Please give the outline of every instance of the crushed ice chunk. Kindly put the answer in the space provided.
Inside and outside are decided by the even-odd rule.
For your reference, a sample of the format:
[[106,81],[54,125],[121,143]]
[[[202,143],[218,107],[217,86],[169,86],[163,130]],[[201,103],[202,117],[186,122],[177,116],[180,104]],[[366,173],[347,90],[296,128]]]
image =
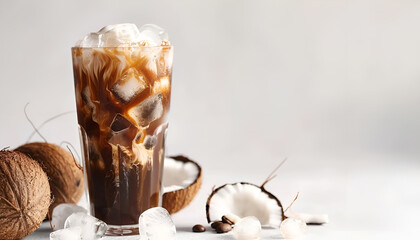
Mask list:
[[136,126],[130,121],[120,114],[117,114],[114,118],[112,123],[110,127],[112,131],[111,130],[110,137],[108,141],[108,142],[115,145],[127,146],[131,145],[133,140],[136,136],[138,132],[138,130]]
[[156,63],[156,67],[158,76],[163,77],[165,77],[169,75],[172,69],[173,57],[173,51],[169,50],[162,50],[158,56],[157,55]]
[[73,228],[69,228],[63,229],[50,233],[50,240],[81,240],[81,228],[79,227],[75,227]]
[[160,207],[156,207],[150,209],[143,212],[139,218],[139,232],[141,240],[174,240],[176,233],[176,228],[169,214],[166,209]]
[[91,33],[87,35],[81,40],[76,43],[76,46],[81,47],[91,47],[95,48],[100,47],[117,47],[122,45],[126,45],[130,46],[134,43],[146,43],[147,46],[161,46],[164,42],[164,45],[169,45],[168,38],[168,34],[160,27],[156,25],[152,24],[147,24],[143,25],[140,29],[134,24],[130,23],[125,23],[119,24],[105,26],[97,32]]
[[166,93],[170,91],[170,80],[168,76],[164,76],[160,78],[159,81],[155,81],[152,89],[154,93]]
[[110,127],[112,131],[117,132],[124,130],[128,128],[132,125],[132,123],[120,114],[117,114],[114,118],[112,124],[111,122],[111,127]]
[[151,46],[161,46],[162,42],[168,41],[168,35],[166,31],[162,28],[156,25],[152,24],[146,24],[142,26],[141,26],[139,30],[139,36],[140,40],[150,45]]
[[121,101],[124,103],[128,103],[129,102],[136,96],[142,92],[146,87],[145,76],[137,71],[136,69],[130,68],[124,75],[122,79],[118,80],[116,84],[115,83],[111,89],[111,90],[116,97]]
[[138,29],[135,24],[127,23],[122,24],[109,25],[101,29],[98,33],[101,37],[99,47],[116,47],[122,44],[127,44],[136,43],[140,41],[140,34]]
[[297,238],[301,237],[306,234],[307,230],[307,226],[305,222],[300,219],[292,218],[288,218],[282,222],[280,226],[280,231],[284,238],[289,239]]
[[74,213],[69,216],[65,222],[64,228],[69,228],[80,227],[81,229],[81,240],[91,240],[98,239],[104,236],[108,228],[106,223],[94,217],[82,212],[77,212],[79,213]]
[[[122,44],[127,44],[136,43],[140,41],[139,36],[139,30],[135,24],[127,23],[123,23],[125,24],[121,24],[109,25],[104,27],[96,33],[92,33],[85,37],[82,42],[86,42],[85,47],[116,47]],[[97,34],[99,36],[95,39],[93,34]]]
[[148,98],[138,105],[129,110],[129,115],[134,119],[135,119],[138,125],[143,127],[147,126],[152,122],[157,119],[161,117],[163,112],[162,98],[163,98],[162,94],[158,94]]
[[71,214],[79,212],[86,213],[88,212],[85,208],[78,206],[74,204],[67,203],[63,203],[58,205],[53,209],[52,216],[51,225],[53,226],[55,230],[63,229],[64,228],[64,224],[66,220]]
[[157,137],[152,135],[147,135],[145,138],[143,143],[146,149],[150,149],[154,147],[156,145],[157,141]]
[[237,240],[256,240],[260,239],[261,233],[261,225],[260,221],[255,217],[253,216],[248,216],[237,221],[234,226],[233,230],[233,234]]
[[90,33],[87,35],[81,40],[77,43],[76,44],[77,46],[82,47],[99,47],[99,41],[100,43],[99,37],[101,36],[97,33]]

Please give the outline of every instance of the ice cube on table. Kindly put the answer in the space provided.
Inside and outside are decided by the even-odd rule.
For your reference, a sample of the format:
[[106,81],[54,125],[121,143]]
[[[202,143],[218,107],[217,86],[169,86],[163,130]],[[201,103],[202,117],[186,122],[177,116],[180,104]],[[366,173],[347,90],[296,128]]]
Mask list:
[[145,211],[140,215],[139,220],[139,228],[140,240],[174,240],[176,233],[176,228],[167,210],[163,208],[159,207],[155,207]]
[[161,117],[163,112],[162,98],[163,98],[162,94],[158,94],[148,98],[138,105],[129,110],[129,115],[134,119],[135,119],[138,125],[144,127],[148,126],[150,123],[157,119]]
[[108,228],[106,223],[94,217],[82,212],[78,212],[80,213],[74,213],[69,216],[65,222],[64,228],[72,228],[79,227],[81,230],[80,239],[83,240],[91,240],[98,239],[104,236]]
[[74,204],[67,203],[63,203],[58,205],[53,209],[52,216],[51,224],[55,230],[63,229],[64,228],[64,224],[66,220],[71,214],[79,212],[86,213],[88,212],[85,208],[78,206]]
[[79,227],[75,227],[73,228],[69,228],[63,229],[50,233],[50,240],[81,240],[81,228]]
[[307,226],[305,222],[300,219],[292,218],[289,217],[281,223],[280,227],[280,231],[284,238],[288,239],[299,238],[305,235],[307,231]]
[[139,73],[136,69],[131,68],[122,76],[124,77],[116,82],[111,89],[112,92],[116,98],[124,103],[126,103],[130,102],[133,98],[139,94],[146,88],[146,84],[145,80],[146,78],[143,74]]
[[144,42],[150,45],[151,46],[161,46],[163,42],[168,41],[168,35],[166,31],[162,28],[156,25],[152,24],[146,24],[142,26],[141,26],[139,30],[139,37],[140,41]]
[[261,224],[257,217],[251,216],[240,219],[236,222],[232,231],[234,236],[237,240],[256,240],[260,239],[261,233]]

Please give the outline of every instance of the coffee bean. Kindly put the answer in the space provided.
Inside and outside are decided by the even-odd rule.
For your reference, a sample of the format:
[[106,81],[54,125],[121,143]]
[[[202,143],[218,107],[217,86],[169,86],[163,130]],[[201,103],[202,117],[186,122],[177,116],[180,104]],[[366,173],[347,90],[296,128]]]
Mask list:
[[232,230],[232,226],[228,224],[224,223],[217,225],[217,227],[215,229],[217,233],[226,233]]
[[195,225],[194,225],[192,229],[194,233],[195,232],[205,232],[206,230],[206,229],[203,225],[197,224]]
[[230,224],[228,225],[233,225],[234,223],[229,219],[225,216],[222,216],[222,222],[225,223]]
[[212,223],[211,226],[214,230],[215,229],[220,225],[224,223],[220,221],[216,221]]

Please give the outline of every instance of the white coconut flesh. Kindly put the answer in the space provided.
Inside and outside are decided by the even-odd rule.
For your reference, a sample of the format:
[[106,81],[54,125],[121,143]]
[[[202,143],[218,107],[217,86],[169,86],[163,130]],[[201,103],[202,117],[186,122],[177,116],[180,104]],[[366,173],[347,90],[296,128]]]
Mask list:
[[197,179],[199,175],[199,171],[198,166],[193,163],[189,162],[185,162],[177,160],[170,158],[165,158],[163,176],[163,189],[164,193],[169,192],[175,191],[186,188],[192,184]]
[[208,219],[210,222],[219,221],[225,215],[234,214],[241,218],[249,216],[256,216],[263,226],[279,227],[282,219],[282,209],[277,200],[264,191],[258,186],[247,183],[236,183],[234,184],[228,184],[217,189],[215,191],[208,201]]

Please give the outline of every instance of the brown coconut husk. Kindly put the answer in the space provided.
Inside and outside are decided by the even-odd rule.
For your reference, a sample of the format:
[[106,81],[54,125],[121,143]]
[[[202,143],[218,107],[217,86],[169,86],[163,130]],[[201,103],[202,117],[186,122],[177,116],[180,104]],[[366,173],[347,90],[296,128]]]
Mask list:
[[14,151],[3,151],[0,151],[0,239],[20,239],[34,232],[40,225],[46,216],[50,203],[50,188],[47,176],[38,163],[22,153]]
[[33,143],[24,144],[15,150],[24,153],[38,162],[46,173],[50,180],[52,203],[49,210],[50,216],[55,206],[62,203],[72,203],[77,204],[81,198],[84,192],[83,172],[81,166],[76,162],[71,153],[59,146],[54,144],[48,143],[35,142]]
[[197,177],[194,182],[185,188],[174,191],[163,193],[163,199],[162,206],[171,214],[175,213],[179,211],[189,205],[199,190],[202,184],[202,172],[201,168],[197,163],[182,155],[176,156],[169,157],[177,161],[180,161],[184,163],[190,162],[197,166],[199,172]]

